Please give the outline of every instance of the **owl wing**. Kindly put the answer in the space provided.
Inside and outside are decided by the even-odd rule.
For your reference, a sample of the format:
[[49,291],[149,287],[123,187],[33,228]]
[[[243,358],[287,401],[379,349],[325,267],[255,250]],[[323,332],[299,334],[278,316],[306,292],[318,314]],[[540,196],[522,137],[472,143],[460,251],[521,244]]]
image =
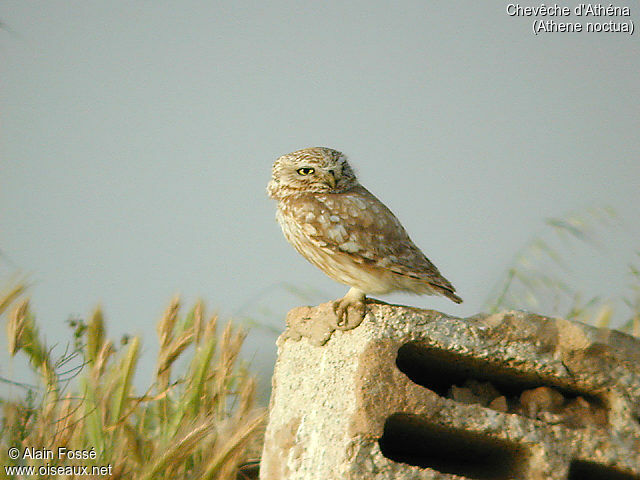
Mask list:
[[396,274],[419,279],[440,288],[454,296],[455,289],[412,241],[395,215],[379,200],[361,185],[344,192],[309,196],[292,212],[299,224],[308,226],[304,230],[308,239],[320,248],[329,249],[333,252],[347,254],[356,262],[386,269]]

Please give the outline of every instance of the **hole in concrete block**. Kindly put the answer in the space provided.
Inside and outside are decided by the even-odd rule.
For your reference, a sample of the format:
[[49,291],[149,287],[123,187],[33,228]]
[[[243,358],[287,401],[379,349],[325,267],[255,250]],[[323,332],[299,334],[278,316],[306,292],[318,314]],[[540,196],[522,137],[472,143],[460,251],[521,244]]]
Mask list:
[[624,472],[617,469],[596,463],[579,460],[573,460],[570,466],[568,480],[640,480],[640,476],[628,472]]
[[433,424],[418,416],[407,414],[395,414],[386,419],[383,436],[379,440],[381,452],[390,460],[424,468],[431,468],[440,472],[470,477],[476,479],[492,479],[499,480],[517,477],[521,474],[523,462],[527,457],[520,448],[505,441],[474,433]]
[[607,410],[601,400],[585,391],[580,391],[557,380],[541,377],[534,372],[519,371],[512,368],[446,351],[418,342],[410,342],[399,348],[396,360],[396,366],[414,382],[431,390],[443,397],[447,397],[459,402],[469,404],[477,404],[507,413],[513,413],[555,424],[561,424],[574,428],[579,428],[589,425],[604,427],[608,424]]

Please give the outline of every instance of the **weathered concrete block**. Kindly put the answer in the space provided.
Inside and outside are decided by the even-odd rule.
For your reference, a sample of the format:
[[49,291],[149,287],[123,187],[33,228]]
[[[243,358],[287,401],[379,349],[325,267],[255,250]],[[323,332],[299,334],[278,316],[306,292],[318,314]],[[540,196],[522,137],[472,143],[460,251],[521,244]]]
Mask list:
[[278,340],[279,351],[273,379],[273,389],[261,468],[262,480],[495,479],[541,480],[640,479],[640,340],[615,331],[593,328],[582,324],[515,311],[461,319],[430,311],[379,303],[368,303],[369,311],[362,325],[351,331],[331,331],[327,304],[295,309],[287,317],[288,328]]

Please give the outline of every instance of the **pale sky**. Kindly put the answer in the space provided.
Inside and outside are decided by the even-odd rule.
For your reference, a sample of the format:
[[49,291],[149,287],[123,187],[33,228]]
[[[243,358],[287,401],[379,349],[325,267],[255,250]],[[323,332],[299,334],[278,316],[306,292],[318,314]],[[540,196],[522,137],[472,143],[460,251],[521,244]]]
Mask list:
[[[414,240],[466,300],[459,306],[440,298],[393,295],[382,298],[461,316],[477,314],[518,250],[543,228],[544,219],[591,207],[611,206],[619,213],[624,233],[609,239],[607,254],[582,254],[572,266],[576,283],[594,294],[617,296],[626,283],[626,265],[639,248],[640,162],[640,49],[638,33],[532,33],[532,17],[510,17],[503,1],[312,2],[4,1],[0,7],[0,240],[2,280],[21,272],[31,280],[32,307],[50,344],[66,341],[64,322],[71,314],[86,317],[96,304],[103,304],[112,338],[126,332],[143,336],[145,365],[152,365],[157,347],[155,324],[173,295],[181,292],[188,303],[199,297],[225,317],[250,315],[282,331],[286,310],[305,302],[318,303],[338,298],[347,291],[304,260],[285,241],[274,219],[275,207],[264,191],[276,157],[307,146],[328,146],[346,153],[364,185],[394,210]],[[275,353],[275,335],[254,329],[247,351],[258,371],[269,374]],[[21,380],[23,359],[8,362],[1,330],[0,376]],[[639,21],[637,2],[626,2],[633,16],[594,20]],[[289,293],[283,284],[311,292],[308,301]]]

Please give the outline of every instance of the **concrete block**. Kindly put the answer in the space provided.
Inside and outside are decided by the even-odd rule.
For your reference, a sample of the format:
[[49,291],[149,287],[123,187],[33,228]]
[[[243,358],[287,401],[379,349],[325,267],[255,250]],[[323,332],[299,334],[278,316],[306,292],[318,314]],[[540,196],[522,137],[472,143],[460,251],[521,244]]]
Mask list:
[[515,311],[457,319],[438,312],[385,304],[369,300],[367,316],[361,325],[350,331],[332,330],[328,304],[291,310],[287,320],[287,329],[278,340],[278,354],[260,475],[261,480],[399,480],[407,479],[640,480],[640,340],[613,330],[597,329],[575,322]]

